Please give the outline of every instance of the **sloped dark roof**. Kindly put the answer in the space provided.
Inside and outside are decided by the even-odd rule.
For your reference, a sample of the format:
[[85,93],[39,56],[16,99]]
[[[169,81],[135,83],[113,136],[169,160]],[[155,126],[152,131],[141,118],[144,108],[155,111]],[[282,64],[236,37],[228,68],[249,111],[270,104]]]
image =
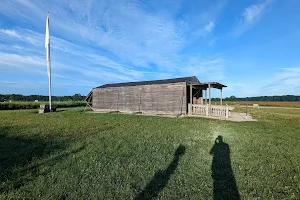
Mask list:
[[106,84],[95,88],[102,88],[115,87],[132,86],[144,85],[159,84],[177,83],[181,82],[185,82],[188,84],[201,84],[199,80],[198,80],[196,76],[193,76],[189,77],[184,77],[171,79],[157,80],[148,81],[134,82],[117,83],[115,84]]

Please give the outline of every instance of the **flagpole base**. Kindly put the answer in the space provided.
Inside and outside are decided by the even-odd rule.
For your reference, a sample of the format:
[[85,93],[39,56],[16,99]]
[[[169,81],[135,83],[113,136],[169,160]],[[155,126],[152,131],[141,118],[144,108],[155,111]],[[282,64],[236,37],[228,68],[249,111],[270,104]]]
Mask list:
[[41,104],[39,110],[38,114],[39,113],[43,113],[56,112],[56,107],[54,107],[52,106],[50,110],[50,106],[47,104]]

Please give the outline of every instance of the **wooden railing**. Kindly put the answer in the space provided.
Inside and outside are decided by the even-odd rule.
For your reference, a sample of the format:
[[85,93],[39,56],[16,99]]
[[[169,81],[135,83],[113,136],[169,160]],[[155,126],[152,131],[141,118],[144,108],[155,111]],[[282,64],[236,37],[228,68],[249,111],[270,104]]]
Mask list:
[[188,114],[191,115],[200,115],[211,116],[224,117],[228,118],[230,115],[230,111],[233,109],[227,105],[228,106],[219,106],[213,105],[209,106],[208,104],[206,105],[192,104],[188,104]]

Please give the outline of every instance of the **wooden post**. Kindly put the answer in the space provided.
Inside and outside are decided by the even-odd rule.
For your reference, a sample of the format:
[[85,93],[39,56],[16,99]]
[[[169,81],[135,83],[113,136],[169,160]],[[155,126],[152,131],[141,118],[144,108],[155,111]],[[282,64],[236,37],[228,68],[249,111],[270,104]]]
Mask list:
[[248,97],[246,100],[246,119],[248,119]]
[[192,115],[192,106],[190,102],[188,105],[188,115]]
[[211,86],[212,85],[208,84],[209,88],[209,114],[211,114]]
[[209,88],[209,104],[211,107],[211,86],[212,85],[208,84]]
[[201,88],[201,100],[200,98],[201,101],[201,105],[203,105],[203,90]]
[[229,108],[227,104],[226,107],[226,118],[229,118]]
[[192,89],[192,83],[190,86],[190,103],[193,104],[193,100]]
[[220,100],[220,104],[222,107],[222,89],[221,87]]
[[207,103],[207,88],[205,91],[205,106]]
[[208,116],[208,108],[209,108],[208,104],[206,104],[206,116]]

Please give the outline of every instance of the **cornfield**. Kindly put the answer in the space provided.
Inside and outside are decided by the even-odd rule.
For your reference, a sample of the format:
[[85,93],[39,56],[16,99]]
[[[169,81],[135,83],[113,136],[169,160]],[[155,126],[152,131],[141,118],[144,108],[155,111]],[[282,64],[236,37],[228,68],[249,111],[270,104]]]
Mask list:
[[247,104],[251,106],[254,104],[258,104],[260,106],[265,106],[282,107],[300,107],[300,102],[263,102],[251,101],[247,101],[249,102],[243,101],[232,102],[226,101],[228,102],[224,102],[224,104],[233,105],[245,105]]

